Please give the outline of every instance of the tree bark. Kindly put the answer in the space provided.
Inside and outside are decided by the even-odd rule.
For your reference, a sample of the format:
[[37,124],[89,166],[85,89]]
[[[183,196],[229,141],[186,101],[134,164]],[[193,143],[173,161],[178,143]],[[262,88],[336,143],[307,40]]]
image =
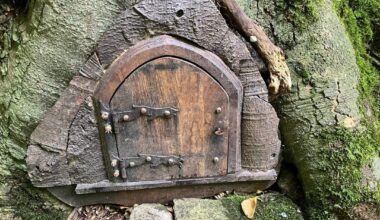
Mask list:
[[[0,41],[2,45],[0,53],[0,65],[1,69],[0,80],[0,211],[0,219],[12,219],[19,217],[26,219],[65,219],[71,208],[59,202],[48,193],[32,186],[25,171],[25,158],[29,136],[45,113],[56,101],[74,75],[78,73],[79,69],[88,58],[101,35],[113,21],[114,17],[124,9],[125,5],[121,5],[118,0],[77,1],[60,0],[56,1],[46,1],[30,0],[27,10],[22,9],[17,17],[10,18],[5,34]],[[5,7],[8,12],[14,10],[10,4]]]
[[[249,0],[239,0],[240,5],[244,7],[246,13],[256,20],[269,34],[274,42],[285,50],[294,86],[290,94],[275,101],[276,108],[280,118],[280,128],[285,151],[285,161],[293,165],[297,171],[294,175],[299,177],[304,192],[305,200],[301,202],[307,217],[311,219],[351,219],[355,208],[370,201],[375,201],[379,202],[379,198],[372,200],[376,195],[378,188],[369,186],[371,181],[378,182],[373,176],[376,171],[368,168],[373,161],[377,161],[379,148],[376,142],[376,129],[372,129],[373,124],[378,122],[367,123],[359,111],[360,103],[363,103],[362,96],[359,100],[360,77],[366,78],[365,72],[360,72],[352,45],[344,27],[336,14],[331,0],[324,1],[315,7],[318,19],[305,28],[295,22],[305,18],[294,19],[294,12],[287,9],[294,7],[291,2],[278,4],[270,0],[253,1]],[[298,16],[307,16],[305,10],[299,12]],[[357,128],[364,128],[368,130],[363,133]],[[373,111],[367,106],[369,116]],[[348,153],[354,151],[358,154]],[[364,97],[364,103],[368,97]],[[280,172],[280,182],[282,177]]]

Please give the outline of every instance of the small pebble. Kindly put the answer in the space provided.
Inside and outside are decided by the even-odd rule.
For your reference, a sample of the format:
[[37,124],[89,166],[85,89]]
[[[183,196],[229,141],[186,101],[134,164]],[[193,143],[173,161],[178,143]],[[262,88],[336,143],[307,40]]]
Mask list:
[[283,213],[280,213],[280,216],[284,218],[288,218],[288,216],[285,212],[281,212]]
[[250,42],[254,43],[257,42],[257,37],[255,36],[250,36]]

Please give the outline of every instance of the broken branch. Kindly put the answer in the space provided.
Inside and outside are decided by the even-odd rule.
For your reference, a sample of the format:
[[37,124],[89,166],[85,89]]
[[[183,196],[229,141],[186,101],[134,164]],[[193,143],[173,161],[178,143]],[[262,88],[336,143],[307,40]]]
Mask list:
[[269,71],[270,77],[269,75],[270,80],[268,89],[272,99],[282,94],[289,92],[291,88],[291,83],[290,72],[288,67],[285,61],[285,57],[284,53],[282,49],[273,44],[262,28],[258,25],[253,20],[248,17],[240,7],[235,0],[218,0],[220,4],[226,11],[231,18],[234,23],[241,32],[251,41],[262,58],[266,64]]

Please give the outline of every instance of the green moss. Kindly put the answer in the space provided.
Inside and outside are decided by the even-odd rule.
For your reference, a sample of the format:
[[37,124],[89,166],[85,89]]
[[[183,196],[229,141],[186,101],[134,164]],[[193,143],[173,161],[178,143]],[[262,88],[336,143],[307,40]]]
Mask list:
[[286,1],[286,0],[284,2],[285,4],[283,10],[284,15],[295,25],[298,29],[305,30],[313,23],[318,19],[318,12],[317,7],[321,4],[322,0],[290,0]]
[[255,219],[260,219],[264,220],[269,219],[279,219],[279,220],[283,219],[302,220],[303,218],[299,209],[290,199],[280,194],[267,194],[259,197],[259,201],[257,206],[257,210],[255,215]]
[[229,217],[232,219],[237,218],[243,220],[247,220],[248,218],[244,215],[243,215],[240,206],[241,208],[241,202],[242,202],[246,199],[250,198],[252,196],[246,195],[233,194],[224,198],[221,200],[222,204],[228,211]]
[[[367,202],[380,203],[380,190],[374,193],[364,188],[359,188],[363,173],[359,170],[364,166],[370,164],[373,157],[379,156],[380,148],[380,71],[373,64],[368,50],[368,46],[373,39],[374,31],[374,23],[380,21],[380,2],[377,0],[351,0],[347,1],[339,0],[334,1],[336,10],[346,28],[347,33],[354,47],[358,66],[361,70],[360,81],[358,88],[360,93],[359,105],[364,117],[363,126],[367,129],[359,134],[340,130],[339,136],[342,142],[348,147],[343,150],[335,150],[330,154],[322,153],[329,156],[328,161],[331,162],[330,167],[336,171],[338,176],[341,172],[346,174],[345,182],[340,185],[340,192],[347,192],[344,194],[336,194],[340,197],[341,203],[348,204],[352,206],[360,202]],[[326,136],[329,137],[329,132]]]
[[[255,220],[265,220],[269,219],[274,220],[279,219],[289,219],[296,220],[303,219],[301,212],[297,206],[287,197],[278,193],[269,193],[258,196],[258,200],[256,209],[254,217]],[[238,216],[240,220],[247,219],[242,213],[240,208],[243,201],[248,198],[252,197],[252,195],[232,195],[222,199],[223,206],[227,209],[230,215],[230,219],[237,219]]]
[[307,203],[312,209],[308,211],[313,219],[328,219],[332,212],[340,219],[352,219],[351,212],[353,207],[359,203],[375,203],[380,201],[379,192],[375,192],[362,184],[363,179],[362,168],[370,163],[371,159],[378,154],[380,149],[378,145],[380,136],[375,137],[372,131],[368,130],[364,132],[356,133],[343,128],[326,128],[318,132],[317,138],[320,146],[325,146],[316,150],[316,156],[319,160],[316,165],[321,172],[325,174],[325,178],[320,181],[316,180],[321,185],[306,196],[313,199]]
[[49,195],[49,194],[42,190],[37,189],[32,186],[28,180],[26,173],[18,170],[14,169],[13,177],[9,178],[5,181],[0,179],[1,184],[5,182],[7,185],[0,190],[0,194],[6,194],[6,199],[0,199],[0,207],[17,207],[16,209],[12,208],[12,218],[16,218],[36,220],[57,219],[63,219],[67,216],[71,209],[71,208],[59,203]]
[[307,30],[308,27],[318,19],[318,7],[324,0],[279,0],[274,2],[275,9],[268,5],[268,3],[264,1],[248,0],[237,0],[239,4],[245,8],[247,8],[246,13],[251,17],[257,19],[257,14],[251,14],[250,10],[255,8],[257,6],[261,8],[262,6],[266,11],[264,12],[270,14],[275,17],[272,19],[277,19],[275,15],[281,15],[281,19],[284,19],[283,22],[287,22],[292,24],[298,31]]
[[334,0],[334,5],[337,12],[345,26],[348,35],[354,47],[356,54],[357,63],[361,71],[361,79],[359,87],[361,94],[362,107],[364,101],[369,102],[371,108],[375,113],[378,121],[380,114],[380,96],[379,98],[380,90],[380,71],[374,67],[368,51],[367,52],[367,47],[373,39],[374,29],[374,23],[380,21],[380,1],[376,0]]

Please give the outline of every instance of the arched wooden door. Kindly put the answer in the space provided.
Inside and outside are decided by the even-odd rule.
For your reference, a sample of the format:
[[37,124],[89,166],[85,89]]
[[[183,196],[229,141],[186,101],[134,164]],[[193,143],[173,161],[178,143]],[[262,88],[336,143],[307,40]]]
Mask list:
[[117,90],[111,100],[110,107],[115,116],[113,119],[119,157],[127,161],[127,178],[130,181],[201,177],[226,175],[227,171],[228,133],[228,96],[222,87],[207,73],[193,64],[178,58],[164,57],[147,62],[132,73]]
[[97,113],[101,119],[100,130],[104,132],[104,140],[110,163],[110,171],[116,179],[120,178],[129,182],[169,180],[223,176],[233,171],[237,167],[236,162],[240,152],[236,148],[240,141],[238,124],[240,120],[241,88],[240,82],[224,64],[215,55],[176,40],[170,37],[161,37],[160,40],[144,42],[138,47],[126,54],[111,67],[106,79],[102,81],[96,93],[95,97],[99,102],[100,109]]

